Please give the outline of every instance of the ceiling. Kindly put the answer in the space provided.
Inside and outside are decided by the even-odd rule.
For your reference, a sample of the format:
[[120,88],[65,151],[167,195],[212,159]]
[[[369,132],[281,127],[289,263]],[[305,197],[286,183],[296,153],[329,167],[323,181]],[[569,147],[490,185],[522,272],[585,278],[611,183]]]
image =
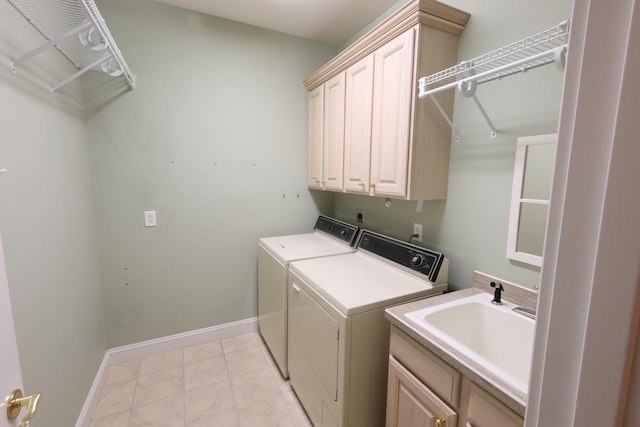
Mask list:
[[240,22],[334,45],[340,45],[395,4],[398,0],[156,0],[160,2]]

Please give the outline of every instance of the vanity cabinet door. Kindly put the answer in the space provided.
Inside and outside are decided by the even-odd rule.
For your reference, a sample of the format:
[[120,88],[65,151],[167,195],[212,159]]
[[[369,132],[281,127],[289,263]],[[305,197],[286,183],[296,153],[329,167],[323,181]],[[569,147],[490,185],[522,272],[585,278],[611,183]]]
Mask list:
[[457,414],[441,400],[426,386],[391,356],[389,360],[389,368],[387,402],[386,427],[442,427],[455,426],[457,421]]
[[[460,417],[465,421],[461,423],[461,427],[522,427],[525,420],[509,408],[475,384],[466,378],[462,389],[468,389],[468,402],[466,406],[466,416]],[[467,394],[464,390],[462,394]]]

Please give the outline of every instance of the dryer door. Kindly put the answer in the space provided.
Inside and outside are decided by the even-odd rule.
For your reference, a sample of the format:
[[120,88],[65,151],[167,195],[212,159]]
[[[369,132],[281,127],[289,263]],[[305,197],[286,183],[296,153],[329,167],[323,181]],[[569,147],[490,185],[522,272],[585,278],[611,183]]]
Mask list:
[[295,352],[302,360],[300,365],[311,371],[302,373],[299,377],[312,377],[321,383],[327,395],[337,401],[338,373],[339,326],[337,321],[325,310],[303,289],[293,280],[289,292],[289,321],[290,347],[295,347]]

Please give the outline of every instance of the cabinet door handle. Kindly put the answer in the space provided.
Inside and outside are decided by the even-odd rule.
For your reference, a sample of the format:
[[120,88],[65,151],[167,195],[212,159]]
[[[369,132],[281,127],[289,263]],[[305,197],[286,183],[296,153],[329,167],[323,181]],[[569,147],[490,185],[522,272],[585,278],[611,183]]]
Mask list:
[[292,288],[298,293],[300,293],[301,289],[296,283],[292,283]]
[[434,427],[445,427],[446,425],[446,420],[443,418],[436,418],[434,422]]
[[467,421],[465,424],[465,427],[475,427],[470,423],[472,422]]
[[376,186],[376,184],[375,183],[371,183],[370,186],[371,188],[375,188]]

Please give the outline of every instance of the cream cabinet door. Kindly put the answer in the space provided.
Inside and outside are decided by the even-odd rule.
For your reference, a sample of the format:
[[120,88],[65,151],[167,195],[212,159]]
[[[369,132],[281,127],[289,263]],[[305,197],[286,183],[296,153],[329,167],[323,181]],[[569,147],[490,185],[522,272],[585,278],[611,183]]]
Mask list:
[[411,106],[413,82],[414,30],[413,28],[377,50],[374,54],[374,85],[371,172],[372,194],[406,197],[407,192],[407,182],[410,128]]
[[346,74],[345,124],[344,175],[344,190],[348,192],[369,193],[370,173],[371,133],[372,118],[374,55],[369,55],[347,69]]
[[465,381],[470,384],[466,414],[465,427],[522,427],[524,424],[524,419],[510,409],[481,388],[468,380]]
[[344,131],[345,93],[345,74],[341,73],[324,84],[324,123],[323,186],[325,189],[342,191],[343,185]]
[[308,93],[308,187],[313,188],[322,188],[323,161],[324,127],[324,87],[322,85]]
[[387,401],[386,427],[434,427],[438,426],[449,427],[455,427],[457,422],[457,413],[440,399],[426,386],[416,378],[405,368],[392,357],[389,357],[389,373]]

